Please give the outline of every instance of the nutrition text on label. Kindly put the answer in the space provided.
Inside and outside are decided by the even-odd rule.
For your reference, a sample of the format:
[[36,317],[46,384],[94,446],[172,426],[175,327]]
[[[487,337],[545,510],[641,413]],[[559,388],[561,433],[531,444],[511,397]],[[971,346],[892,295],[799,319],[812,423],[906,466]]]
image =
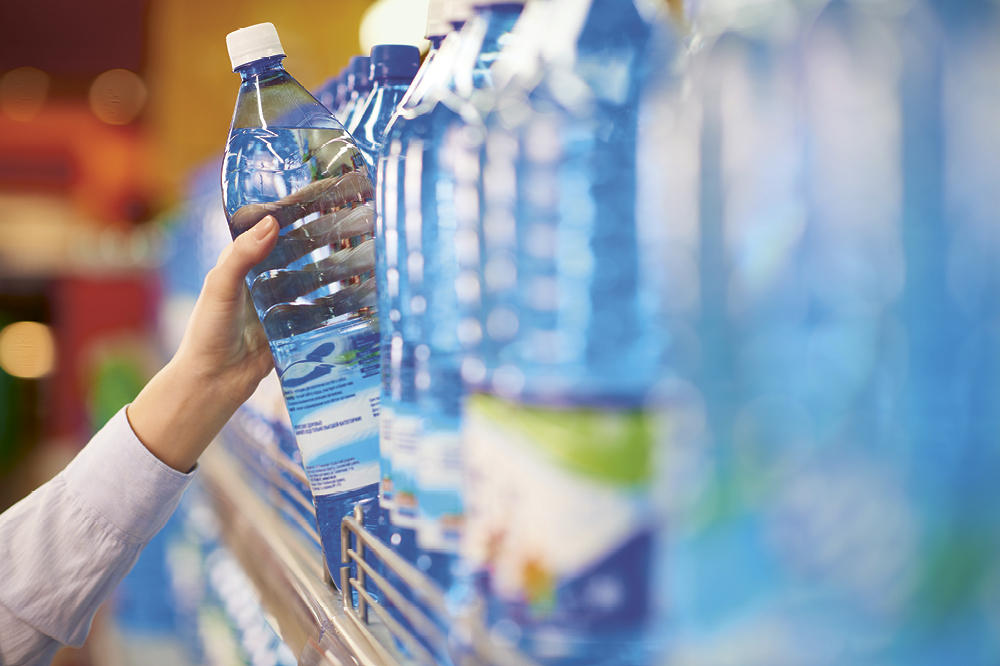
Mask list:
[[297,391],[286,391],[285,398],[289,411],[302,411],[352,398],[357,394],[351,392],[344,395],[344,389],[354,385],[350,378],[339,378],[333,381],[317,387],[311,387]]
[[316,421],[297,425],[295,428],[295,435],[309,434],[323,431],[358,422],[362,420],[360,416],[328,424],[324,424],[320,421]]

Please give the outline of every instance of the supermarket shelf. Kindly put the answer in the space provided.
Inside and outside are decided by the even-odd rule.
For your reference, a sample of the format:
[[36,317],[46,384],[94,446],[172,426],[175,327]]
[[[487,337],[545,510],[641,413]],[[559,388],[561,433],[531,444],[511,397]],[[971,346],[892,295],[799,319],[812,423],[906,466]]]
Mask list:
[[[353,516],[343,518],[341,535],[341,588],[355,592],[349,598],[348,614],[362,629],[379,622],[420,666],[437,666],[436,654],[460,666],[539,666],[528,656],[491,636],[483,619],[483,610],[468,602],[458,614],[450,607],[445,594],[433,581],[364,528],[362,509],[356,505]],[[465,638],[465,644],[460,650],[448,645],[447,633],[441,624],[451,625],[456,634]],[[385,600],[385,606],[372,596],[369,580],[378,592],[378,597]],[[407,589],[409,594],[402,594],[401,589]],[[394,614],[386,609],[391,604]]]
[[[341,567],[335,574],[343,590],[352,591],[346,598],[333,587],[331,573],[326,570],[319,550],[289,525],[293,512],[266,502],[243,478],[250,469],[259,466],[254,457],[236,456],[215,445],[202,458],[202,480],[218,515],[223,539],[247,574],[264,609],[274,618],[277,632],[305,666],[431,666],[451,662],[459,666],[538,666],[529,657],[489,635],[482,610],[467,602],[458,614],[436,583],[365,529],[360,506],[343,520],[341,530]],[[464,637],[461,650],[448,645],[449,626],[454,634]]]
[[345,612],[343,598],[329,582],[330,578],[317,551],[305,543],[286,524],[273,508],[266,504],[241,477],[242,464],[218,445],[212,447],[201,459],[201,479],[217,512],[223,539],[247,574],[265,610],[273,617],[278,633],[305,666],[400,666],[400,662],[386,646],[392,644],[385,629],[377,622],[363,623],[352,613]]

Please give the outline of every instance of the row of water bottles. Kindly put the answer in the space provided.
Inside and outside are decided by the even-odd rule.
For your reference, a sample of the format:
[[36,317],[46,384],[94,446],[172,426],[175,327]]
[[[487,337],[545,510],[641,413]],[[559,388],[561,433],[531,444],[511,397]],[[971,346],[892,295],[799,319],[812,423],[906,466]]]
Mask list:
[[[447,591],[456,611],[482,607],[492,640],[548,664],[992,664],[1000,653],[998,338],[1000,228],[997,179],[1000,23],[992,0],[698,0],[685,6],[654,0],[455,1],[430,4],[427,36],[432,46],[419,71],[413,49],[379,46],[324,93],[331,112],[286,74],[274,28],[256,26],[230,35],[230,54],[243,80],[223,168],[224,203],[234,237],[270,214],[281,224],[279,246],[247,279],[271,345],[331,567],[339,566],[340,519],[361,503],[366,525]],[[461,661],[469,635],[455,629],[443,661]]]

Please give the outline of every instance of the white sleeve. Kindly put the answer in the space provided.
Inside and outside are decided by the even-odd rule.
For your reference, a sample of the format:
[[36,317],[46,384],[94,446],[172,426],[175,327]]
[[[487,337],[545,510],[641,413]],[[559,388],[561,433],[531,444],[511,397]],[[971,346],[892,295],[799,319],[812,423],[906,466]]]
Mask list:
[[131,569],[143,547],[165,525],[195,473],[182,474],[162,463],[143,446],[133,433],[123,407],[60,474],[0,516],[0,666],[47,664],[62,645],[82,645],[96,610]]

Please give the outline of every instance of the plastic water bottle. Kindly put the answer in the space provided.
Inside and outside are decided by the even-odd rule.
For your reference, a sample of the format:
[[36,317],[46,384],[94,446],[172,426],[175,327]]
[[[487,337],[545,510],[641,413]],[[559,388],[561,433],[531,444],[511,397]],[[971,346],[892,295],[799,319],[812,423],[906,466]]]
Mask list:
[[350,89],[348,77],[349,66],[345,66],[339,73],[340,84],[336,91],[335,106],[330,108],[333,112],[336,118],[343,118],[343,112],[350,95]]
[[[494,87],[477,90],[471,117],[486,128],[474,127],[455,135],[456,140],[450,148],[455,182],[455,198],[465,203],[456,208],[456,261],[458,272],[456,291],[458,306],[458,338],[463,350],[461,373],[467,390],[480,390],[487,386],[503,349],[516,329],[508,335],[499,335],[505,316],[517,307],[516,266],[517,235],[512,211],[516,181],[512,151],[517,146],[504,131],[490,130],[489,124],[497,125],[497,113],[492,113],[497,97],[510,87],[514,77],[530,68],[529,63],[536,59],[550,29],[548,4],[544,2],[528,2],[505,48],[504,57],[491,68]],[[485,336],[480,321],[486,312],[495,311],[504,316],[493,315],[493,335]],[[522,100],[516,99],[507,103],[518,109],[525,108]]]
[[922,380],[908,396],[910,431],[921,443],[919,497],[925,501],[940,495],[947,499],[924,522],[927,580],[941,580],[954,571],[980,571],[946,606],[933,594],[920,595],[919,610],[948,614],[902,659],[918,656],[929,665],[937,654],[967,664],[986,664],[1000,659],[1000,632],[987,620],[993,608],[978,601],[992,596],[991,574],[968,562],[997,562],[1000,516],[994,511],[1000,486],[998,447],[1000,426],[995,405],[1000,394],[1000,278],[1000,243],[996,215],[1000,190],[995,162],[998,131],[993,109],[1000,98],[1000,86],[992,73],[1000,32],[1000,12],[995,4],[975,0],[955,3],[933,2],[943,29],[944,47],[935,44],[934,24],[918,13],[912,22],[923,28],[921,39],[910,40],[904,58],[917,57],[904,72],[903,126],[909,149],[903,154],[908,184],[904,189],[906,212],[924,224],[906,234],[909,276],[918,268],[924,269],[907,283],[906,310],[910,319],[921,324],[909,326],[915,357],[917,344],[924,353],[910,371]]
[[463,519],[463,472],[461,448],[461,423],[465,394],[460,371],[459,316],[456,288],[458,269],[456,254],[457,209],[465,203],[455,198],[456,172],[463,170],[458,144],[462,133],[481,130],[483,122],[472,99],[475,92],[492,87],[491,68],[498,59],[523,8],[522,3],[478,1],[473,16],[463,27],[455,54],[437,87],[430,90],[410,119],[417,128],[422,149],[420,179],[424,191],[434,195],[422,197],[420,213],[424,279],[419,290],[411,284],[412,293],[425,303],[423,311],[413,313],[421,328],[415,355],[417,362],[414,378],[421,417],[421,428],[417,454],[415,484],[418,512],[417,545],[422,555],[418,561],[446,590],[453,586]]
[[[454,240],[447,234],[451,220],[444,222],[444,238],[437,238],[438,201],[446,218],[451,205],[451,193],[443,179],[437,180],[437,154],[447,124],[460,121],[457,111],[440,102],[444,96],[457,105],[475,89],[472,78],[475,73],[477,85],[489,80],[482,72],[496,56],[500,38],[510,30],[522,5],[509,2],[495,8],[485,3],[471,39],[464,30],[444,42],[434,61],[388,130],[379,167],[385,178],[384,191],[397,193],[394,226],[389,204],[383,208],[387,233],[397,230],[397,247],[389,252],[389,262],[400,266],[393,275],[399,275],[399,320],[388,350],[393,367],[400,358],[399,395],[413,396],[394,405],[395,415],[393,430],[397,440],[392,452],[392,470],[395,501],[390,517],[399,549],[447,586],[458,536],[461,475],[457,467],[457,423],[461,385],[434,382],[435,395],[449,403],[441,406],[453,426],[440,437],[432,431],[430,440],[425,439],[425,427],[436,428],[427,418],[427,400],[417,403],[418,391],[430,396],[415,372],[420,363],[424,378],[429,377],[428,321],[433,289],[454,289],[445,271],[448,257],[453,257]],[[426,480],[439,482],[424,486],[433,499],[431,519],[438,535],[434,543],[417,549],[414,530],[428,516],[419,509],[421,467]],[[444,332],[457,320],[443,299],[437,299],[439,322]],[[436,461],[429,458],[423,444],[427,440],[444,446],[436,446]],[[452,80],[457,73],[466,75],[457,88]],[[449,17],[453,23],[465,22],[463,15]],[[469,4],[451,7],[468,11]],[[450,378],[460,381],[456,370]],[[447,530],[440,529],[444,523],[451,523]]]
[[432,44],[432,50],[386,130],[377,166],[376,198],[378,214],[376,238],[381,319],[382,379],[382,412],[380,440],[383,451],[380,503],[388,510],[388,539],[391,546],[412,562],[416,560],[416,506],[415,483],[417,444],[420,426],[415,383],[415,348],[420,336],[419,322],[412,314],[423,278],[420,225],[421,187],[414,175],[421,168],[422,150],[419,143],[419,130],[402,111],[418,108],[427,92],[439,83],[459,43],[459,35],[453,31],[445,39],[445,32],[457,30],[463,25],[470,9],[465,3],[432,4],[428,16],[428,36]]
[[[393,497],[392,457],[394,406],[401,384],[396,378],[390,350],[399,317],[398,300],[390,300],[389,274],[390,262],[386,240],[386,220],[383,209],[377,209],[376,222],[376,271],[379,298],[382,376],[380,423],[380,483],[379,498],[383,519],[388,524]],[[401,190],[402,185],[395,166],[399,156],[393,158],[390,176],[393,180],[393,187],[387,190],[384,184],[378,182],[390,163],[376,156],[376,201],[381,206],[388,206],[393,213],[390,225],[393,237],[391,265],[394,282],[393,299],[398,299],[399,278],[398,257],[400,237],[396,226],[398,221],[398,207],[402,201]],[[442,0],[436,0],[429,5],[426,36],[431,45],[428,54],[383,132],[383,140],[397,119],[399,108],[406,104],[430,67],[446,35],[452,30],[452,26],[444,20]],[[386,525],[380,533],[386,541],[391,538]],[[385,156],[386,147],[383,141],[379,149],[379,156]],[[397,314],[395,320],[388,314],[394,310]]]
[[365,160],[371,175],[375,176],[375,165],[386,127],[420,67],[420,51],[413,45],[379,45],[372,48],[370,57],[371,67],[372,91],[363,107],[356,116],[352,133]]
[[356,115],[364,105],[372,89],[370,56],[353,56],[348,66],[348,90],[345,94],[346,101],[338,118],[343,120],[344,127],[350,131],[353,125]]
[[489,384],[469,398],[463,436],[467,475],[465,556],[484,586],[491,630],[545,664],[651,664],[659,633],[654,625],[654,566],[662,529],[656,506],[658,414],[652,399],[666,372],[664,343],[668,340],[660,312],[661,237],[665,223],[645,200],[657,189],[648,187],[649,171],[640,137],[661,76],[669,71],[679,43],[652,6],[630,0],[550,0],[546,36],[498,98],[487,121],[484,187],[493,199],[481,224],[485,244],[502,243],[514,252],[492,254],[482,268],[481,290],[516,288],[516,299],[503,309],[488,299],[479,326],[499,351]]
[[[698,378],[708,423],[700,445],[671,441],[664,456],[685,463],[686,489],[672,514],[669,582],[673,648],[678,659],[698,663],[736,654],[742,663],[857,664],[992,663],[1000,644],[980,602],[991,584],[973,574],[956,586],[950,576],[995,559],[997,456],[995,411],[986,407],[997,393],[997,329],[984,323],[996,316],[991,260],[1000,246],[986,221],[997,197],[985,141],[1000,88],[993,78],[981,78],[996,51],[997,9],[982,3],[856,3],[837,0],[826,3],[760,3],[751,9],[720,1],[702,18],[691,106],[698,109],[701,289],[698,334],[703,352]],[[792,8],[786,22],[767,20]]]
[[344,83],[342,73],[322,84],[313,94],[315,98],[336,116],[336,111],[339,107],[338,99],[342,98]]
[[[899,21],[901,59],[899,125],[901,171],[902,246],[905,252],[905,279],[897,313],[903,326],[901,376],[906,381],[894,407],[905,414],[905,455],[894,470],[903,481],[910,540],[891,561],[901,569],[922,571],[918,579],[902,589],[886,633],[897,639],[880,655],[882,663],[928,665],[944,660],[982,666],[1000,659],[1000,633],[985,619],[991,612],[977,600],[992,595],[992,585],[974,562],[996,562],[1000,521],[990,507],[997,503],[1000,474],[995,403],[1000,391],[1000,337],[996,323],[1000,306],[996,266],[1000,252],[995,213],[998,197],[995,161],[996,123],[991,118],[1000,90],[995,77],[989,76],[1000,33],[1000,14],[992,4],[975,1],[954,3],[914,2]],[[970,573],[961,586],[944,585],[954,592],[945,600],[935,590],[957,570]],[[923,625],[920,618],[935,616],[932,626]]]
[[[378,471],[379,356],[374,265],[374,213],[371,206],[372,187],[361,154],[340,123],[284,70],[281,63],[284,55],[273,25],[264,23],[232,33],[227,38],[233,66],[242,81],[228,141],[222,175],[223,199],[233,238],[271,214],[280,224],[280,236],[274,251],[247,276],[247,284],[270,345],[316,505],[319,528],[331,570],[340,565],[340,521],[357,503],[377,497]],[[377,524],[377,510],[365,512],[372,528]]]

